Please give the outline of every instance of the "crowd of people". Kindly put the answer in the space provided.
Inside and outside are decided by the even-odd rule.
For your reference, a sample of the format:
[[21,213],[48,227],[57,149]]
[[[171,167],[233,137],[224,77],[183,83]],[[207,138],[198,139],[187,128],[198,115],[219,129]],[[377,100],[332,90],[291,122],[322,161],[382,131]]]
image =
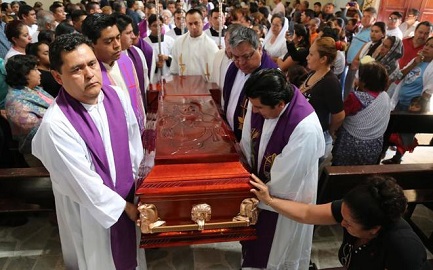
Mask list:
[[[419,22],[420,12],[410,8],[405,17],[398,11],[392,12],[385,21],[379,21],[376,8],[352,0],[339,12],[332,3],[324,4],[297,0],[286,6],[279,0],[274,0],[272,10],[265,1],[227,1],[220,7],[218,1],[198,0],[182,1],[86,0],[76,3],[54,1],[47,10],[39,1],[33,7],[23,2],[3,3],[0,27],[0,106],[9,122],[12,134],[29,166],[46,166],[51,176],[65,264],[69,269],[130,269],[146,267],[144,255],[136,250],[135,221],[138,213],[133,196],[141,162],[145,159],[141,140],[146,130],[146,93],[150,84],[156,84],[175,75],[199,75],[217,84],[221,91],[221,107],[224,117],[240,145],[250,168],[260,179],[253,177],[253,193],[261,200],[257,226],[258,240],[242,242],[243,269],[308,269],[313,227],[305,224],[343,224],[345,235],[339,257],[347,269],[427,269],[426,257],[419,240],[401,218],[406,202],[400,188],[390,179],[377,178],[349,193],[340,201],[315,206],[319,166],[329,160],[335,165],[359,165],[376,164],[382,156],[383,138],[391,111],[414,111],[412,103],[420,104],[423,109],[427,108],[433,89],[432,77],[433,43],[431,22]],[[404,152],[413,149],[413,134],[398,134],[399,146],[395,157],[381,161],[385,164],[400,164]],[[396,238],[402,235],[412,242],[412,253]],[[410,255],[390,258],[389,251]],[[367,252],[376,253],[369,262]],[[364,211],[364,205],[372,212]]]

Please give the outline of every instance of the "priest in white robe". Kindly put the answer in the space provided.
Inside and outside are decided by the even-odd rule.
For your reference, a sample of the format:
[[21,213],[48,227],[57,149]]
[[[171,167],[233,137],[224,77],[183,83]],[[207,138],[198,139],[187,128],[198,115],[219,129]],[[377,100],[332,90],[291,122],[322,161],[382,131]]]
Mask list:
[[[276,69],[263,69],[252,75],[245,84],[245,93],[249,100],[240,145],[254,173],[267,183],[271,196],[310,204],[314,204],[316,199],[318,176],[318,160],[324,154],[325,144],[320,123],[314,110],[298,90],[287,81],[283,73]],[[279,214],[270,206],[260,202],[259,206],[260,210],[257,225],[257,240],[241,242],[243,251],[243,269],[270,269],[301,270],[308,269],[309,265],[313,231],[313,226],[298,223]]]
[[[47,111],[39,129],[32,142],[32,153],[39,158],[50,173],[55,200],[62,250],[66,269],[102,269],[106,270],[125,269],[147,269],[143,250],[137,253],[138,246],[135,222],[139,214],[134,201],[135,181],[143,154],[138,124],[129,100],[120,89],[108,86],[102,86],[102,77],[100,68],[89,41],[80,34],[69,34],[60,36],[51,46],[50,54],[52,73],[57,82],[63,86],[58,97]],[[137,265],[137,256],[142,259]]]
[[218,48],[214,41],[207,35],[203,31],[203,17],[200,11],[195,9],[191,9],[186,14],[186,24],[188,29],[187,33],[183,35],[175,41],[172,51],[172,60],[170,68],[170,72],[173,74],[190,75],[200,75],[210,77],[212,70],[212,65],[215,55],[218,50]]

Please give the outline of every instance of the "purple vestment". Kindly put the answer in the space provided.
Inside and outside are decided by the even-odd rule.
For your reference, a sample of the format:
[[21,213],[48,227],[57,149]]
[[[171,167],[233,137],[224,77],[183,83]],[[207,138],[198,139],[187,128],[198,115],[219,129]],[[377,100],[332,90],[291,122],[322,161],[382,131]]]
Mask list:
[[[280,116],[266,148],[263,156],[260,168],[257,168],[258,154],[263,125],[266,120],[258,113],[252,113],[251,118],[251,149],[252,153],[251,157],[252,173],[256,174],[265,182],[270,181],[270,172],[275,156],[279,155],[287,144],[293,131],[300,122],[306,117],[315,111],[295,86],[293,97],[285,111]],[[271,249],[278,217],[278,213],[262,209],[259,214],[258,220],[256,224],[257,236],[256,240],[241,242],[243,255],[243,267],[266,268]]]
[[151,77],[152,64],[153,54],[153,48],[146,42],[141,38],[140,38],[138,43],[137,46],[137,47],[141,49],[145,57],[148,69],[148,75],[150,79]]
[[146,90],[144,76],[145,76],[144,72],[143,63],[137,48],[133,46],[131,46],[127,51],[128,55],[132,61],[135,67],[138,79],[142,97],[145,108],[146,110],[147,101]]
[[[129,142],[127,126],[124,109],[115,90],[108,86],[104,86],[104,98],[103,102],[106,112],[109,125],[110,139],[111,147],[113,151],[116,173],[116,184],[114,184],[110,174],[109,165],[102,138],[95,124],[85,108],[81,103],[73,98],[62,88],[57,98],[57,103],[62,111],[83,140],[84,140],[89,151],[96,171],[100,176],[104,184],[128,201],[133,203],[134,183],[131,158],[129,148]],[[136,256],[137,252],[136,247],[136,242],[135,225],[124,211],[118,220],[110,229],[111,247],[114,263],[117,269],[134,269],[137,265]]]
[[[140,130],[140,134],[143,134],[144,130],[145,117],[141,102],[142,100],[141,91],[139,91],[139,87],[136,83],[134,71],[135,69],[132,60],[125,54],[121,53],[120,57],[117,61],[123,79],[127,87],[132,107],[138,123]],[[104,65],[100,62],[101,71],[102,73],[103,85],[113,85],[114,83],[110,78],[106,69]]]
[[[233,122],[234,124],[234,129],[233,131],[237,140],[240,141],[242,134],[242,121],[238,120],[243,119],[246,113],[247,103],[248,101],[245,96],[245,92],[243,88],[240,94],[238,100],[238,105],[235,111]],[[225,81],[223,89],[224,107],[224,111],[226,114],[232,88],[237,74],[238,70],[234,62],[229,66],[226,74]],[[278,68],[277,64],[268,56],[266,52],[263,51],[261,60],[261,64],[255,71],[268,68]],[[225,115],[229,118],[230,116]]]

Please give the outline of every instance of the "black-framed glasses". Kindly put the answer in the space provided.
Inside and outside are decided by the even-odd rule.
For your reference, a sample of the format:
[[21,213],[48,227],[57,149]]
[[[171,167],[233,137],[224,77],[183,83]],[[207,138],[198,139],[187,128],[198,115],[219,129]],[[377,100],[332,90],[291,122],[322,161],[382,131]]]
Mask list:
[[232,59],[237,62],[241,60],[246,61],[250,60],[253,56],[256,50],[252,51],[251,53],[240,56],[238,56],[232,55]]
[[346,269],[347,268],[348,268],[350,264],[352,255],[353,247],[355,247],[351,244],[347,243],[343,246],[342,254],[343,252],[343,257],[340,258],[340,260]]

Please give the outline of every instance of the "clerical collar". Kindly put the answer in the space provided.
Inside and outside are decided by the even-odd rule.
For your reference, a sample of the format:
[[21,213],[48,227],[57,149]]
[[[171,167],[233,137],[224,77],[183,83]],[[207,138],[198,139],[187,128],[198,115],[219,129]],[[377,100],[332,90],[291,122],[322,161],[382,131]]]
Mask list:
[[[211,33],[212,36],[217,37],[219,36],[219,31],[216,30],[212,27],[209,28],[209,29]],[[223,27],[222,32],[222,37],[224,37],[225,33],[226,28],[225,30]]]
[[[156,36],[150,35],[148,36],[152,43],[157,43],[158,41],[158,37]],[[161,42],[164,42],[164,35],[161,35]]]
[[[182,34],[182,32],[180,28],[176,27],[172,29],[174,30],[176,35],[178,35],[178,36]],[[186,33],[188,31],[187,28],[185,28],[184,33]]]

